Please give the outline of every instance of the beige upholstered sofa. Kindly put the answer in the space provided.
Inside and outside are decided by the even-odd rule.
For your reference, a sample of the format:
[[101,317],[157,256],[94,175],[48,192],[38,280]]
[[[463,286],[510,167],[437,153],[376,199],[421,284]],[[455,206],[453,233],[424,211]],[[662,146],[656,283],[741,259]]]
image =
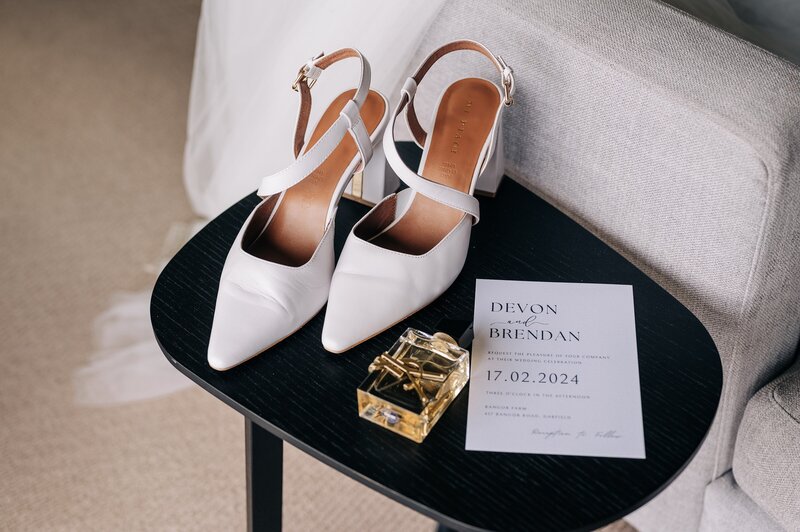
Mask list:
[[[697,457],[669,488],[627,519],[642,530],[800,530],[800,363],[793,366],[800,332],[800,68],[656,0],[567,0],[501,1],[451,0],[444,7],[427,34],[413,65],[436,45],[462,36],[478,39],[502,55],[515,71],[518,93],[505,122],[507,173],[573,217],[631,260],[692,310],[708,328],[722,356],[725,387],[715,422]],[[468,54],[459,54],[436,67],[419,89],[418,98],[428,110],[436,91],[428,90],[474,62]]]

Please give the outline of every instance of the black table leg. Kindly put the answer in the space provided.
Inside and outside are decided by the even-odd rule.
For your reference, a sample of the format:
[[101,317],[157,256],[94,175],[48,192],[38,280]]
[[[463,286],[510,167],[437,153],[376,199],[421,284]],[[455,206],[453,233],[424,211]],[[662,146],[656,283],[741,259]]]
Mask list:
[[281,531],[282,509],[282,470],[283,444],[282,440],[245,418],[246,460],[248,530],[252,532],[277,532]]

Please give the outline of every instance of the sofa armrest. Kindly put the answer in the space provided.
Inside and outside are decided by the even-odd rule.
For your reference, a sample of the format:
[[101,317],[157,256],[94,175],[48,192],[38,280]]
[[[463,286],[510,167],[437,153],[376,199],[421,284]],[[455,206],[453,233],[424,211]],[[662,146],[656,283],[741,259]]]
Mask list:
[[733,462],[733,473],[739,486],[746,493],[778,522],[788,530],[800,530],[800,358],[787,371],[765,386],[750,399],[738,432]]

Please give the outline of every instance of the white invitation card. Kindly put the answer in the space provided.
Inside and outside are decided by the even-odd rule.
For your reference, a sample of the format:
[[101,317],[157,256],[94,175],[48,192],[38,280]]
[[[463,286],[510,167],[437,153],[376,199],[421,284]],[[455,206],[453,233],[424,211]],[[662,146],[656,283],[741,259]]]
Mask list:
[[632,285],[623,285],[486,280],[478,279],[476,287],[466,443],[466,450],[632,458],[645,458]]

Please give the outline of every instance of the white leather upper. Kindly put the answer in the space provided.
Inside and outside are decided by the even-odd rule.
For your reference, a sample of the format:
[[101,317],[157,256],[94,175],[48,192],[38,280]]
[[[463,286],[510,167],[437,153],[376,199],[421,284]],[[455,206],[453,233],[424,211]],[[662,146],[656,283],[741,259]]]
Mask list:
[[[369,64],[357,50],[344,49],[314,58],[303,66],[294,85],[302,97],[295,136],[295,161],[286,168],[263,179],[258,194],[264,198],[248,217],[229,252],[221,276],[208,351],[208,363],[217,370],[224,370],[235,366],[267,349],[295,331],[316,315],[326,302],[334,269],[333,233],[336,207],[341,193],[357,167],[366,165],[372,156],[373,144],[382,133],[388,119],[387,112],[371,136],[360,117],[360,109],[368,94],[370,79]],[[270,261],[248,253],[243,246],[243,241],[258,209],[272,209],[273,214],[279,209],[285,190],[301,181],[321,165],[337,147],[349,131],[359,150],[342,175],[330,201],[324,233],[310,259],[300,266],[290,266]],[[310,89],[323,70],[335,62],[350,57],[361,60],[362,70],[358,87],[352,100],[346,103],[339,116],[313,147],[302,153],[311,102]],[[264,223],[265,228],[271,220],[271,216]],[[258,226],[256,234],[264,229]]]
[[[502,154],[495,153],[499,145],[502,150],[500,138],[502,109],[513,101],[514,85],[512,71],[502,60],[474,41],[457,41],[445,45],[434,51],[422,64],[414,75],[408,78],[402,88],[400,101],[392,114],[383,139],[383,147],[388,163],[409,188],[392,195],[374,207],[351,231],[339,259],[332,281],[322,336],[323,346],[331,352],[342,352],[384,330],[429,304],[449,287],[462,270],[467,255],[472,224],[479,220],[479,202],[472,194],[482,172],[502,172]],[[479,52],[490,59],[500,71],[503,86],[502,101],[474,172],[469,194],[425,178],[407,167],[397,152],[393,128],[397,118],[404,110],[415,140],[424,147],[422,169],[431,138],[419,125],[413,109],[413,103],[418,84],[436,60],[450,52],[465,49]],[[386,249],[368,241],[376,235],[361,234],[358,228],[372,218],[383,218],[390,212],[389,226],[401,217],[417,193],[465,213],[455,227],[431,249],[423,255],[414,255]]]
[[265,199],[256,208],[242,227],[227,257],[221,276],[208,350],[208,361],[211,366],[219,370],[228,369],[256,355],[286,337],[311,319],[324,305],[327,299],[335,262],[333,244],[334,223],[329,224],[319,245],[310,260],[301,266],[293,267],[275,263],[251,255],[242,248],[243,235],[256,210],[270,199]]
[[[331,286],[322,337],[323,344],[327,350],[334,352],[344,351],[410,315],[431,302],[449,287],[463,268],[468,249],[471,230],[471,218],[465,215],[457,225],[432,249],[423,255],[412,255],[382,248],[351,233],[339,258]],[[405,189],[386,198],[366,215],[362,221],[388,202],[396,201],[399,206],[408,204],[415,191]],[[397,216],[403,213],[398,209]]]

